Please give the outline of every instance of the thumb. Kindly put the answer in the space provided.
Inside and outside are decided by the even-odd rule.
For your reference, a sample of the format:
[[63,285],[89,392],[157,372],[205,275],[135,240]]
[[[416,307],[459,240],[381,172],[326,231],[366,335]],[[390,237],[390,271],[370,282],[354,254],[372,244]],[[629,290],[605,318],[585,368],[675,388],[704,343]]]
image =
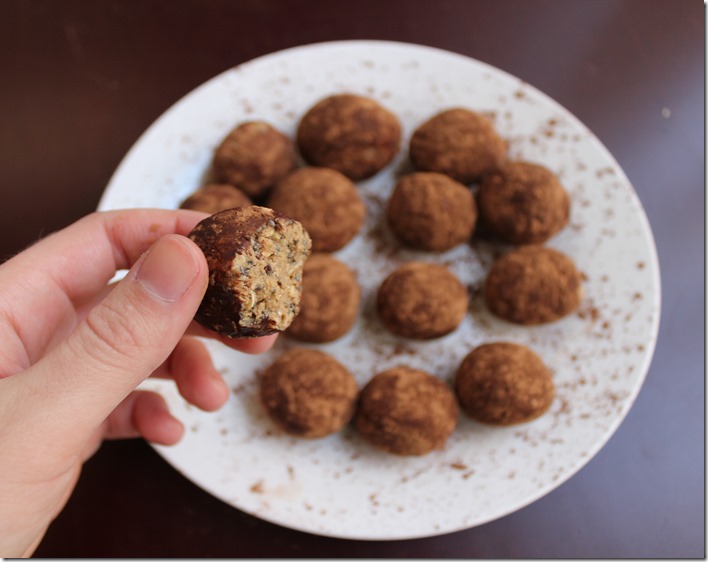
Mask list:
[[[90,313],[66,340],[30,369],[37,395],[49,397],[51,404],[44,406],[76,424],[89,430],[102,422],[113,409],[139,384],[166,360],[191,322],[205,292],[208,279],[208,267],[201,251],[189,238],[173,234],[160,239],[142,256],[125,277]],[[65,417],[57,409],[64,410]]]

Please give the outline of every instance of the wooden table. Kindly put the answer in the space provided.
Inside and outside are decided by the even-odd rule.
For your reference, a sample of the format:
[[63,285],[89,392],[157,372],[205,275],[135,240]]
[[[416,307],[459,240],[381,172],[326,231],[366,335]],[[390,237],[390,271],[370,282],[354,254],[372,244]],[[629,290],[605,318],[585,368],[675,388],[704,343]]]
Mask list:
[[663,298],[661,331],[653,362],[638,400],[613,438],[583,470],[546,497],[511,515],[471,530],[433,538],[395,542],[357,542],[318,537],[267,524],[220,502],[181,476],[142,441],[107,443],[87,465],[75,493],[36,553],[41,556],[358,557],[704,557],[704,382],[703,378],[704,90],[704,10],[699,0],[430,0],[287,1],[164,0],[4,0],[0,5],[0,189],[2,204],[0,260],[94,210],[108,179],[134,141],[164,110],[196,86],[224,70],[258,56],[296,45],[339,39],[388,39],[434,46],[477,58],[518,76],[553,97],[583,121],[612,152],[633,183],[646,210],[656,238],[661,266]]

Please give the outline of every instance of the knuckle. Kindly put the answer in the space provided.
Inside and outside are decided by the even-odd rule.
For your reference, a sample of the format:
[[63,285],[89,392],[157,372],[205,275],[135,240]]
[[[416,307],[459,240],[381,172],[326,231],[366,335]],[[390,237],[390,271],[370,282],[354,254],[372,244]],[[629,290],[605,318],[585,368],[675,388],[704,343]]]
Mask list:
[[104,301],[99,309],[95,309],[86,317],[83,343],[84,351],[100,361],[113,366],[120,366],[126,357],[134,357],[144,344],[136,332],[138,326],[136,322],[139,316],[132,311],[130,306],[124,305],[120,308],[109,302]]

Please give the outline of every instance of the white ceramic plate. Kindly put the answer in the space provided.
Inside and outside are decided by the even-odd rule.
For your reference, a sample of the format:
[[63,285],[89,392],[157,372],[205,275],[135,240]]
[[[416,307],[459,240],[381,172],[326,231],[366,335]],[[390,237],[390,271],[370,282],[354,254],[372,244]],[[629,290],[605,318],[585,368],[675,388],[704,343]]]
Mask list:
[[[397,173],[407,168],[405,149],[388,168],[359,186],[369,210],[364,232],[336,255],[356,270],[365,298],[360,322],[341,341],[319,346],[349,367],[362,386],[374,373],[399,363],[421,368],[449,381],[465,354],[483,342],[506,340],[530,345],[553,370],[558,395],[549,412],[532,423],[508,428],[486,427],[463,417],[445,449],[421,458],[401,458],[374,451],[350,429],[321,440],[307,441],[282,435],[266,418],[257,399],[255,373],[293,343],[282,336],[274,350],[260,357],[244,356],[212,342],[209,349],[233,391],[227,406],[209,415],[185,404],[169,383],[148,380],[147,386],[159,389],[189,429],[179,446],[155,448],[181,473],[223,501],[265,520],[316,534],[354,539],[400,539],[429,536],[468,528],[511,513],[553,490],[587,463],[616,430],[637,395],[651,359],[658,328],[660,295],[657,258],[650,228],[638,198],[618,164],[592,133],[557,103],[519,79],[470,58],[422,46],[376,41],[349,41],[304,46],[265,56],[223,73],[193,91],[162,115],[136,143],[115,173],[100,204],[101,210],[131,207],[174,207],[204,180],[214,148],[233,126],[244,120],[263,119],[292,136],[303,113],[323,96],[345,91],[370,96],[395,112],[403,124],[404,148],[414,128],[439,110],[459,105],[491,114],[501,135],[509,141],[511,156],[544,164],[558,174],[572,198],[572,222],[547,244],[572,256],[586,277],[584,302],[579,313],[543,327],[519,327],[494,318],[486,310],[478,291],[496,248],[481,242],[436,255],[400,250],[382,226],[382,212]],[[458,331],[437,341],[418,343],[392,337],[381,328],[372,309],[373,296],[382,279],[400,263],[413,258],[447,263],[474,293],[472,308]]]

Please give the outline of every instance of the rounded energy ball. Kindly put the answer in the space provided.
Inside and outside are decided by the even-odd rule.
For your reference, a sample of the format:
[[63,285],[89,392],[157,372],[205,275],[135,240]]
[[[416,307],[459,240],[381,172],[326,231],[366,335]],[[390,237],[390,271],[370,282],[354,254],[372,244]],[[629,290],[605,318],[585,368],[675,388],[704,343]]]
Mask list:
[[304,115],[297,129],[297,144],[304,159],[312,165],[333,168],[355,181],[365,179],[377,173],[391,161],[400,148],[401,127],[397,117],[373,100],[365,97],[349,94],[339,94],[322,99]]
[[239,188],[252,197],[262,195],[275,183],[290,172],[296,165],[294,144],[290,139],[267,123],[259,121],[241,123],[227,135],[215,152],[212,166],[214,175],[217,182],[230,184]]
[[268,206],[301,222],[308,232],[312,240],[312,250],[318,252],[333,252],[345,246],[361,229],[365,220],[366,210],[354,184],[347,178],[335,170],[316,167],[298,169],[279,182],[273,190],[268,200]]
[[571,258],[556,250],[536,245],[521,247],[503,255],[494,262],[486,278],[484,291],[487,305],[494,314],[511,322],[527,325],[541,324],[557,320],[569,314],[578,308],[582,299],[581,276]]
[[287,433],[304,438],[319,438],[338,431],[350,421],[354,413],[358,391],[357,383],[349,371],[331,356],[321,351],[310,349],[292,349],[282,355],[259,376],[261,401],[270,418]]
[[456,427],[458,415],[458,407],[453,392],[444,382],[425,372],[403,366],[399,366],[382,372],[374,376],[362,390],[354,421],[355,427],[366,441],[380,450],[399,455],[424,455],[436,449],[442,449]]
[[462,409],[470,418],[484,423],[498,425],[510,425],[531,421],[547,411],[553,400],[555,391],[550,371],[533,351],[524,346],[511,343],[492,343],[479,346],[467,355],[462,362],[455,376],[455,391]]
[[391,273],[383,282],[377,294],[377,310],[382,323],[393,333],[403,337],[421,340],[431,339],[443,336],[455,330],[462,320],[468,308],[469,298],[466,288],[451,271],[442,265],[419,262],[408,262]]
[[354,324],[358,315],[361,297],[361,291],[353,271],[342,262],[326,254],[313,254],[305,263],[303,272],[302,293],[300,311],[286,332],[287,335],[301,341],[319,343],[334,341],[348,332]]
[[387,211],[388,223],[396,238],[408,246],[422,250],[442,252],[471,239],[477,219],[477,209],[473,195],[468,188],[445,175],[432,172],[417,172],[402,177],[396,185],[388,204]]
[[289,326],[299,309],[303,265],[310,251],[311,240],[300,223],[264,207],[252,206],[221,211],[201,221],[192,231],[189,236],[205,254],[209,269],[209,283],[195,318],[202,325],[228,337],[246,337],[261,336],[284,330]]
[[413,163],[420,170],[443,173],[464,184],[468,184],[499,167],[506,157],[506,144],[496,132],[491,122],[481,114],[462,108],[454,108],[439,113],[421,125],[413,134],[410,141],[410,156]]
[[570,210],[570,199],[556,176],[549,170],[542,166],[525,162],[512,162],[484,177],[480,185],[477,196],[481,220],[495,234],[504,241],[514,244],[528,244],[544,242],[556,234],[568,223]]
[[250,198],[239,189],[227,184],[207,184],[194,192],[183,201],[179,208],[199,211],[213,214],[223,210],[239,207],[244,207],[252,205]]

